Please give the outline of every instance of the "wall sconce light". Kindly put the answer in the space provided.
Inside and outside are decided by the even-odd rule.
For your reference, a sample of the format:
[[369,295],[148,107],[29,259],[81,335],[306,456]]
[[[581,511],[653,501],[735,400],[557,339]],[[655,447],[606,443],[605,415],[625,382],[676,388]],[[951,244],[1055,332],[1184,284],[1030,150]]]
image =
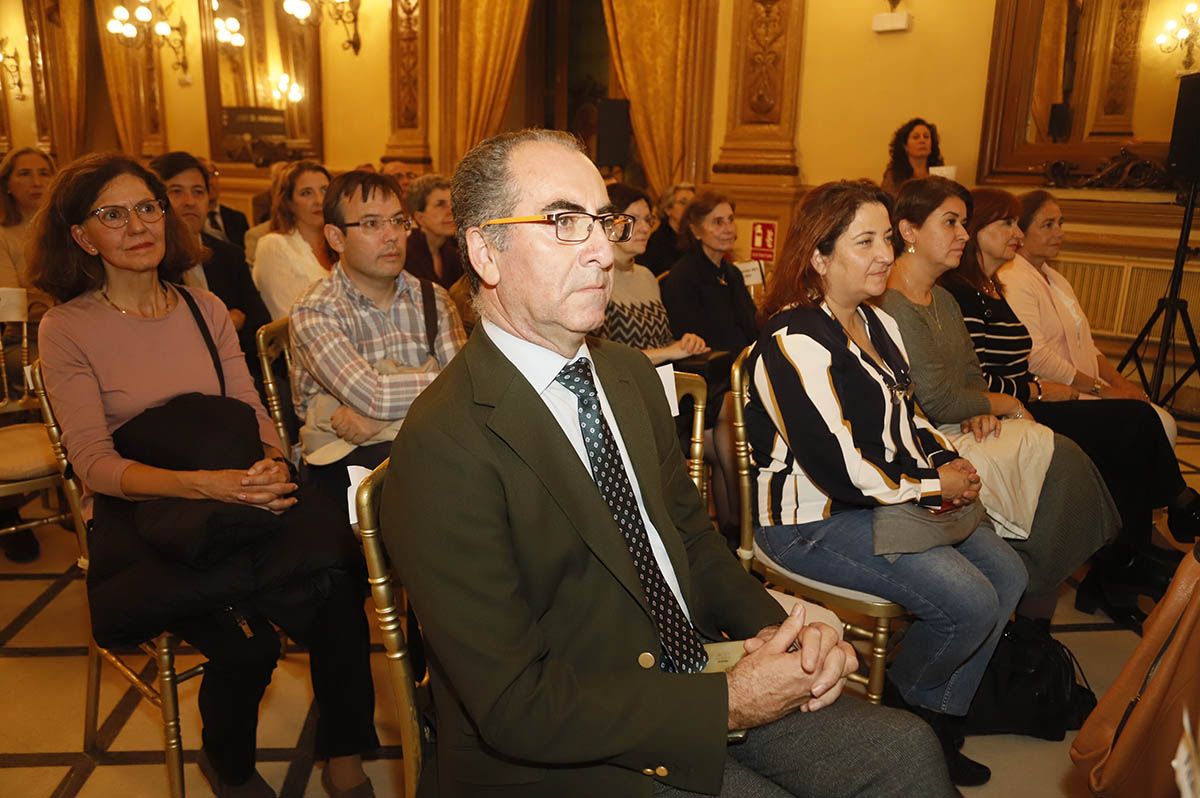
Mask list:
[[18,101],[24,100],[23,85],[20,69],[19,52],[14,45],[12,52],[4,52],[8,41],[8,37],[0,38],[0,70],[7,76],[9,85],[14,91],[14,99]]
[[186,22],[181,15],[174,25],[169,21],[168,14],[173,8],[173,2],[165,8],[156,1],[151,8],[151,0],[138,0],[132,11],[125,6],[118,3],[106,25],[107,31],[116,36],[120,43],[129,47],[143,46],[149,48],[152,44],[160,48],[165,45],[170,48],[174,58],[172,69],[180,71],[179,84],[183,86],[191,85],[186,52]]
[[1194,53],[1197,39],[1200,34],[1200,26],[1197,19],[1198,7],[1196,3],[1188,3],[1185,8],[1179,20],[1168,20],[1164,26],[1164,32],[1159,34],[1155,40],[1161,51],[1165,53],[1170,53],[1182,48],[1184,52],[1183,70],[1191,70],[1195,63]]
[[358,27],[359,11],[361,0],[284,0],[282,9],[301,24],[320,25],[322,11],[326,10],[330,19],[342,25],[346,38],[342,45],[343,49],[351,49],[356,55],[360,52],[361,42]]
[[231,16],[227,18],[215,17],[213,23],[215,30],[215,37],[220,45],[226,45],[233,48],[243,48],[246,43],[245,35],[241,32],[241,22],[236,18]]
[[285,102],[296,103],[300,102],[304,97],[304,91],[301,85],[291,80],[289,74],[283,73],[274,81],[272,88],[272,95],[274,99],[278,104],[283,105]]

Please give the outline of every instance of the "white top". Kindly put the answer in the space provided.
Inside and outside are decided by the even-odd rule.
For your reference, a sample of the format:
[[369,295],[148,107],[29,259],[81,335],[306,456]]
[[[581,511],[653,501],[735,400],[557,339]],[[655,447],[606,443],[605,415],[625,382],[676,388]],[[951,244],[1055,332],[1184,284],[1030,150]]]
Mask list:
[[[590,474],[591,468],[579,423],[578,398],[572,391],[558,383],[555,378],[566,365],[581,357],[590,357],[586,342],[580,348],[574,357],[567,359],[555,352],[512,335],[484,318],[482,324],[487,336],[528,381],[550,411]],[[683,611],[690,621],[690,613],[682,595],[678,580],[660,535],[648,515],[637,478],[619,427],[593,364],[589,363],[597,389],[601,409],[616,440],[624,467],[631,484],[654,557],[667,583]]]
[[252,272],[252,278],[273,320],[277,320],[289,315],[296,300],[314,283],[326,278],[330,274],[320,263],[298,230],[287,233],[268,233],[258,240]]
[[19,224],[6,227],[0,225],[0,287],[7,288],[29,287],[26,273],[25,248],[31,234],[30,218],[26,218]]
[[1037,268],[1018,254],[1013,260],[1001,267],[996,276],[1003,286],[1005,299],[1029,332],[1031,338],[1030,371],[1043,379],[1071,385],[1078,371],[1094,379],[1098,376],[1098,349],[1094,342],[1088,320],[1069,281],[1046,263]]

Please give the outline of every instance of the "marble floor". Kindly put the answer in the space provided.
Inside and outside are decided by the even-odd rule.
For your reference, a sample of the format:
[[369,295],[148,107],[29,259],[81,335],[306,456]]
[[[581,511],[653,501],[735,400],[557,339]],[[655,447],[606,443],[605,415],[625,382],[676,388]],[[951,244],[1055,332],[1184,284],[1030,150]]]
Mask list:
[[[37,532],[44,553],[36,563],[18,566],[0,557],[0,792],[4,798],[74,798],[153,797],[166,795],[159,713],[109,667],[104,668],[100,707],[101,735],[107,753],[92,757],[82,754],[83,711],[88,629],[83,578],[75,564],[77,554],[73,537],[58,527],[41,527]],[[282,798],[321,797],[320,767],[312,761],[311,744],[315,729],[306,655],[296,648],[281,661],[262,706],[259,734],[259,770]],[[1073,767],[1068,755],[1074,733],[1058,743],[1013,736],[969,738],[963,751],[990,766],[994,776],[986,786],[962,791],[970,798],[1066,796],[1082,798],[1088,795],[1084,779]],[[1110,686],[1140,638],[1113,626],[1104,615],[1088,615],[1075,611],[1073,587],[1064,586],[1053,622],[1053,633],[1075,653],[1098,696]],[[386,678],[384,657],[376,635],[372,657],[377,695],[376,720],[383,746],[366,767],[380,797],[401,795],[402,774],[396,706]],[[189,796],[211,795],[194,761],[201,733],[196,705],[197,679],[180,686],[184,739],[187,754],[186,783]],[[1200,488],[1200,439],[1181,437],[1176,451],[1189,483]],[[179,658],[180,670],[196,663],[199,657],[185,651]],[[149,665],[145,657],[129,657],[135,668]]]

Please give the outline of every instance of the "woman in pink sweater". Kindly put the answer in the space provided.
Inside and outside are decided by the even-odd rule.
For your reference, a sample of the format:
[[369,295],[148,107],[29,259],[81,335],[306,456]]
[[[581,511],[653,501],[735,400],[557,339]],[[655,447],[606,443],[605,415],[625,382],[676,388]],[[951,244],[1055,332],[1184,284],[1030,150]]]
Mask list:
[[[66,166],[55,179],[46,211],[35,224],[32,279],[61,303],[46,314],[39,333],[45,383],[61,425],[70,461],[88,490],[87,514],[95,514],[95,542],[124,530],[106,520],[107,507],[144,507],[151,499],[208,500],[212,507],[229,509],[275,525],[282,540],[317,517],[328,537],[350,535],[343,516],[311,502],[292,477],[275,432],[253,386],[227,310],[212,293],[178,286],[180,274],[203,258],[181,220],[171,214],[163,183],[136,162],[121,155],[92,155]],[[257,708],[280,650],[270,621],[275,620],[310,649],[315,693],[320,708],[317,739],[318,755],[329,759],[322,781],[331,796],[372,796],[360,754],[379,745],[373,724],[373,692],[369,664],[369,635],[362,604],[362,585],[350,578],[327,579],[324,595],[292,593],[289,600],[265,602],[253,593],[234,606],[194,606],[163,623],[208,656],[199,701],[204,727],[200,766],[218,796],[274,796],[254,767]],[[185,395],[228,398],[247,418],[250,455],[244,468],[171,470],[121,455],[113,440],[128,423]],[[88,593],[92,594],[97,575],[115,568],[102,560],[106,546],[93,546]],[[183,606],[184,597],[163,595],[160,603]],[[215,567],[200,573],[211,581],[224,572]],[[180,563],[164,562],[163,571],[181,568]],[[204,441],[192,439],[183,448],[204,446]],[[301,499],[303,509],[288,512]]]

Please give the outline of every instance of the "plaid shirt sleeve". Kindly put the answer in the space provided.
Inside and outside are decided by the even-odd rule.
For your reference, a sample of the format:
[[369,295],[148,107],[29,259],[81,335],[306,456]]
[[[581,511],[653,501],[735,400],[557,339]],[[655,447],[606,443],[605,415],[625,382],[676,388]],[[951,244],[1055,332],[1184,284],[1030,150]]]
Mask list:
[[[439,367],[431,370],[424,366],[403,368],[392,374],[381,374],[360,353],[339,320],[343,314],[355,311],[348,303],[334,302],[327,304],[298,302],[291,316],[291,337],[294,353],[303,369],[326,391],[359,414],[376,419],[393,420],[405,417],[413,401],[437,376],[440,371],[465,344],[465,334],[456,310],[443,288],[438,290],[439,333],[435,341],[435,356]],[[423,325],[416,318],[412,324],[423,331]]]

